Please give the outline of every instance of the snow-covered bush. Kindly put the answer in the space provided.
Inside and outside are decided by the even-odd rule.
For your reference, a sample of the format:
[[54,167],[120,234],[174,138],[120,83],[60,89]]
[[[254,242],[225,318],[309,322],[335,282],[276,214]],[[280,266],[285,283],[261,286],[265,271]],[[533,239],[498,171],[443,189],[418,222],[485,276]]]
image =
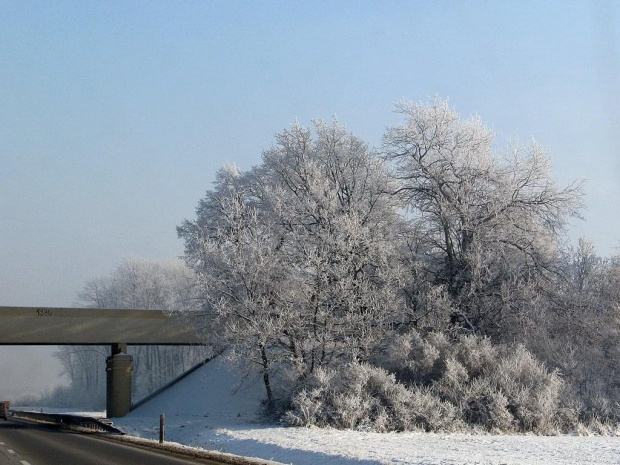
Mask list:
[[576,417],[568,407],[561,403],[565,385],[556,371],[550,371],[522,345],[513,346],[493,344],[487,337],[463,336],[452,339],[441,333],[422,334],[413,331],[395,338],[388,349],[383,368],[361,363],[350,363],[330,368],[320,368],[307,378],[292,400],[290,409],[284,417],[289,424],[298,425],[387,431],[423,430],[432,431],[461,429],[463,425],[494,431],[531,431],[543,433],[572,428],[576,423]]
[[424,386],[440,399],[453,405],[459,418],[467,424],[491,430],[507,430],[546,432],[574,425],[575,417],[567,407],[562,405],[562,395],[565,391],[563,382],[558,372],[549,370],[522,345],[511,346],[494,344],[487,338],[471,335],[458,337],[452,340],[442,333],[432,333],[425,336],[414,330],[395,339],[388,349],[384,367],[397,374],[397,378],[412,389],[419,386]]
[[521,344],[513,348],[504,350],[497,364],[491,369],[487,369],[483,374],[493,386],[502,391],[508,400],[508,406],[517,424],[518,429],[524,431],[547,431],[552,430],[558,426],[556,421],[560,412],[560,396],[562,392],[562,380],[557,372],[551,372],[528,351]]
[[378,431],[433,430],[453,430],[459,423],[456,418],[456,410],[452,404],[442,401],[428,389],[423,387],[410,389],[395,380],[395,376],[383,369],[366,364],[349,363],[338,367],[317,370],[307,381],[304,387],[293,397],[291,409],[285,415],[286,422],[293,425],[343,428]]

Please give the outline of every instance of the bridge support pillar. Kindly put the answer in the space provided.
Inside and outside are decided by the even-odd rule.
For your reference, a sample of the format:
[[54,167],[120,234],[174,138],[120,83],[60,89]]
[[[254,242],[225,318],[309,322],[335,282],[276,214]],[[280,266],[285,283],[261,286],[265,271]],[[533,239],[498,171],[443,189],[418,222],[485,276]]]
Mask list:
[[106,390],[106,416],[109,418],[125,416],[131,410],[131,394],[132,356],[127,353],[127,344],[113,344],[111,354],[106,360],[107,383]]

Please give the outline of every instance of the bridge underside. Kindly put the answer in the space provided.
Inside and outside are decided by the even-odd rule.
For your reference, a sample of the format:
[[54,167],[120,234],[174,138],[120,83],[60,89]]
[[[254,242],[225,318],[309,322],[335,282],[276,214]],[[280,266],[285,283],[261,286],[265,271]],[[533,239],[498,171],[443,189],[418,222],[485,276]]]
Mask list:
[[0,307],[0,345],[111,345],[111,355],[106,359],[107,382],[107,417],[122,417],[131,410],[131,389],[132,357],[127,354],[127,345],[191,345],[205,344],[204,334],[199,337],[193,324],[183,323],[159,310],[133,310],[111,309],[32,307],[31,307]]

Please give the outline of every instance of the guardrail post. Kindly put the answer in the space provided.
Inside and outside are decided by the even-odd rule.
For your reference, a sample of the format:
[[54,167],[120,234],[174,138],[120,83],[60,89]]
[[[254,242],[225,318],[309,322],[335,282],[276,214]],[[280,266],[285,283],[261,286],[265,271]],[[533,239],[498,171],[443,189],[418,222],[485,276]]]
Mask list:
[[159,439],[159,443],[162,444],[164,442],[165,438],[165,415],[162,413],[160,416],[160,424]]

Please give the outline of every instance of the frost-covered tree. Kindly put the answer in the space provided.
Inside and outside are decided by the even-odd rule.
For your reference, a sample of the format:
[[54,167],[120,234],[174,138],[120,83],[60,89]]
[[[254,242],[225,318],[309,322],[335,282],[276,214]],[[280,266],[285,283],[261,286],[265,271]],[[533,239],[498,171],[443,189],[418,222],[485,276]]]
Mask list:
[[199,307],[200,303],[197,295],[193,273],[179,260],[152,261],[130,258],[122,261],[110,275],[92,279],[86,282],[82,291],[78,293],[78,300],[81,305],[96,308],[131,309],[156,309],[170,312],[176,309],[183,309]]
[[[297,399],[294,421],[306,424],[305,415],[320,412],[319,423],[382,429],[443,428],[445,418],[507,430],[547,430],[574,425],[574,399],[581,399],[593,415],[614,416],[616,366],[620,277],[618,261],[600,259],[584,240],[575,253],[563,253],[560,240],[567,218],[580,216],[581,185],[577,183],[561,188],[554,182],[546,152],[537,144],[513,145],[506,154],[496,151],[493,133],[476,118],[464,120],[444,101],[436,100],[427,105],[404,102],[396,107],[405,117],[404,123],[387,130],[380,157],[338,123],[316,122],[311,129],[296,124],[276,135],[276,143],[263,153],[261,164],[245,172],[227,165],[218,172],[214,185],[199,202],[195,219],[183,222],[177,232],[185,242],[185,262],[194,273],[205,304],[200,311],[216,315],[231,353],[261,374],[269,401]],[[401,349],[413,348],[411,334],[418,334],[421,347],[440,334],[445,357],[435,357],[427,384],[420,385],[424,359],[438,351],[405,350],[394,355],[392,341],[405,341]],[[465,370],[464,362],[491,351],[485,374]],[[394,375],[402,377],[404,368],[413,370],[411,387],[398,384]],[[604,370],[594,370],[588,359],[599,359]],[[472,350],[467,341],[482,341],[481,351]],[[464,342],[461,362],[452,353]],[[566,388],[555,369],[563,373],[572,389]],[[589,345],[590,350],[578,352],[578,345]],[[368,409],[363,416],[355,405]]]
[[269,400],[274,399],[269,377],[275,368],[282,367],[295,379],[303,378],[317,368],[339,360],[367,360],[372,350],[385,336],[389,327],[400,319],[401,310],[398,288],[402,274],[398,262],[397,238],[402,225],[384,163],[370,153],[366,144],[335,122],[331,125],[318,121],[312,131],[297,124],[277,135],[275,145],[264,153],[262,164],[245,173],[230,167],[221,169],[213,187],[199,203],[196,221],[186,221],[177,230],[186,243],[185,260],[198,276],[208,302],[225,324],[227,338],[245,361],[254,362],[262,373]]
[[242,176],[235,167],[227,166],[218,171],[214,187],[199,204],[196,222],[186,221],[179,229],[179,235],[186,240],[185,258],[189,266],[195,270],[210,312],[221,317],[227,341],[248,364],[258,366],[262,372],[268,399],[272,400],[273,396],[270,377],[282,326],[289,326],[287,319],[291,314],[280,308],[287,302],[284,293],[288,277],[283,266],[279,239],[269,224],[264,224],[259,217],[258,200],[248,182],[248,176]]
[[594,418],[619,420],[620,416],[620,348],[617,341],[620,336],[620,261],[618,257],[604,258],[598,256],[591,242],[581,237],[576,247],[565,250],[562,261],[562,276],[555,281],[560,294],[546,314],[538,315],[528,324],[527,339],[529,346],[550,365],[560,369],[581,403],[582,415],[586,421]]
[[452,302],[451,319],[464,329],[498,335],[507,325],[506,319],[518,318],[544,294],[556,266],[558,237],[568,217],[578,216],[581,193],[579,182],[564,188],[557,187],[551,175],[549,160],[544,149],[534,141],[528,146],[513,145],[509,154],[501,156],[493,149],[494,135],[477,116],[463,121],[447,101],[437,99],[428,104],[417,104],[406,101],[397,104],[396,110],[406,118],[403,124],[390,128],[384,137],[384,156],[394,165],[393,175],[400,184],[397,193],[412,214],[419,235],[411,241],[419,257],[417,272],[423,282],[442,286]]

